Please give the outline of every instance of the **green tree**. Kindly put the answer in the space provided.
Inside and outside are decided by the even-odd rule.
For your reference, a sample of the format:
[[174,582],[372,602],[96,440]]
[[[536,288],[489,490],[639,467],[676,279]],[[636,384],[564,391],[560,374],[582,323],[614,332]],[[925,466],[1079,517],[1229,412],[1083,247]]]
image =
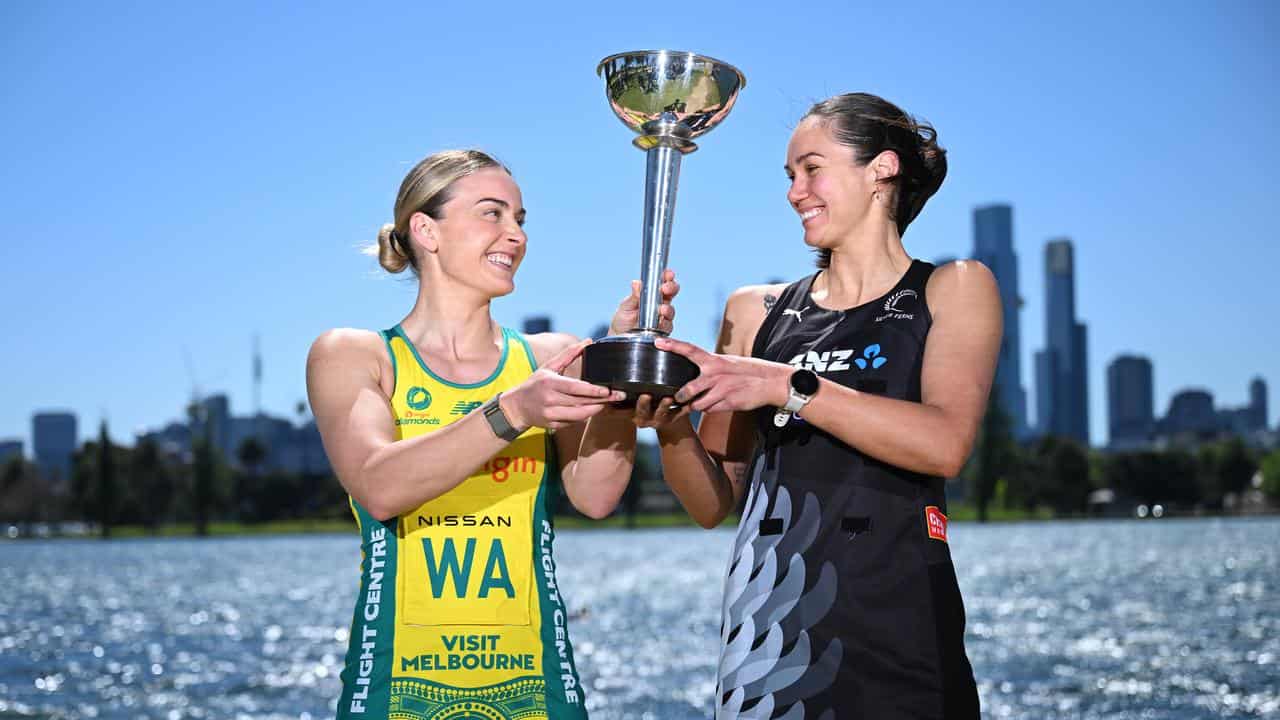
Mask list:
[[1087,497],[1093,488],[1090,476],[1090,464],[1087,452],[1074,441],[1049,436],[1042,443],[1040,457],[1045,497],[1058,514],[1078,514],[1087,510]]
[[969,467],[969,476],[980,523],[988,520],[988,508],[995,495],[998,483],[1015,472],[1017,465],[1017,447],[1012,435],[1010,418],[1000,407],[998,389],[993,387],[990,393],[987,410],[982,421]]
[[266,461],[268,454],[268,448],[257,436],[249,436],[242,441],[237,451],[237,458],[241,466],[252,476],[256,476],[260,468]]
[[69,503],[72,516],[82,521],[92,521],[94,513],[93,497],[95,493],[94,484],[96,476],[96,462],[97,458],[96,443],[87,441],[73,454],[70,484],[70,496]]
[[19,455],[9,459],[0,470],[0,520],[15,523],[29,523],[39,519],[43,482],[36,468]]
[[1223,493],[1233,493],[1238,495],[1249,489],[1251,480],[1257,469],[1257,465],[1243,441],[1238,437],[1232,437],[1221,447],[1216,468],[1217,484]]
[[244,439],[237,450],[237,458],[240,468],[236,475],[236,488],[232,505],[242,521],[249,521],[275,515],[281,508],[263,506],[264,496],[262,479],[259,472],[268,455],[268,450],[265,444],[254,435]]
[[1275,450],[1268,455],[1261,461],[1261,468],[1263,479],[1262,490],[1265,495],[1273,501],[1280,501],[1280,450]]
[[113,447],[110,440],[107,422],[103,420],[101,424],[97,449],[96,495],[94,504],[97,510],[96,517],[100,526],[101,538],[109,539],[114,522],[117,498],[116,467]]
[[170,513],[176,493],[175,477],[165,462],[158,445],[153,439],[148,438],[139,442],[134,451],[131,461],[133,481],[135,492],[135,505],[140,512],[140,520],[151,534],[156,534],[160,525]]
[[197,401],[193,401],[188,409],[191,431],[192,465],[192,479],[191,508],[195,534],[200,537],[208,536],[208,527],[215,499],[216,468],[215,451],[212,444],[212,431],[208,421],[206,408]]

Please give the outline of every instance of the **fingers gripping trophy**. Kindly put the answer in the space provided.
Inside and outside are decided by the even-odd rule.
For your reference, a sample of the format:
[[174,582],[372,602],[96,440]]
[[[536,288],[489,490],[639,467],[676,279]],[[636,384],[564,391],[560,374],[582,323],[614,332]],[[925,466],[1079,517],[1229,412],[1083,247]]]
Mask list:
[[683,356],[656,348],[653,340],[666,334],[659,329],[660,286],[666,268],[681,159],[698,148],[692,140],[710,131],[727,117],[746,81],[741,72],[727,63],[692,53],[662,50],[621,53],[601,60],[596,72],[604,78],[609,105],[620,120],[639,135],[632,142],[647,154],[638,326],[621,335],[605,337],[586,347],[583,357],[583,380],[626,392],[629,403],[644,393],[656,398],[670,396],[700,373],[697,366]]

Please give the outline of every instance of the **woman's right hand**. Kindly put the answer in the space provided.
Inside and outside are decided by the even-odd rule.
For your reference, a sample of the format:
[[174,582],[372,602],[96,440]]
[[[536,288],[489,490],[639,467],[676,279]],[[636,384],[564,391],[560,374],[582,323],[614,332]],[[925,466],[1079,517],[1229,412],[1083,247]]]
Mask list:
[[569,346],[553,357],[517,387],[501,394],[499,402],[503,412],[514,427],[522,429],[537,427],[556,429],[584,421],[608,408],[609,404],[625,399],[625,393],[564,376],[563,372],[576,360],[591,340],[585,339]]
[[691,411],[689,404],[682,405],[675,402],[672,397],[658,397],[648,394],[643,394],[638,397],[634,408],[631,412],[631,418],[637,427],[644,428],[653,428],[661,432],[673,424],[683,420],[689,416]]

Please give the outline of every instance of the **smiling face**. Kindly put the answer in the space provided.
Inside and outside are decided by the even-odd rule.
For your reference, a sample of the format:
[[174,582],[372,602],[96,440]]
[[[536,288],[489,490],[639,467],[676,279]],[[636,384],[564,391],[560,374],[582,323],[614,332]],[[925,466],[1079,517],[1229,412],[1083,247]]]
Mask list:
[[870,221],[874,213],[883,211],[872,198],[877,189],[875,161],[860,166],[856,161],[854,149],[838,142],[831,133],[826,122],[817,117],[807,117],[795,130],[788,146],[785,170],[791,182],[786,198],[799,215],[804,231],[804,242],[811,247],[830,250]]
[[526,252],[527,240],[523,227],[526,213],[519,188],[512,177],[501,168],[487,168],[456,180],[449,188],[450,199],[443,205],[440,219],[434,220],[420,213],[414,216],[411,225],[422,224],[424,231],[423,245],[434,256],[442,272],[451,279],[491,297],[506,295],[514,290],[514,276]]

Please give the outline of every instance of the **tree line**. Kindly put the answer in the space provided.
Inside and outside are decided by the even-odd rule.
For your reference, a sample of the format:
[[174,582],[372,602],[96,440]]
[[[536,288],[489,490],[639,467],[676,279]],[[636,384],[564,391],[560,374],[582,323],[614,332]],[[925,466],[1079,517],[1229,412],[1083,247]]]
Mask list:
[[107,423],[103,422],[97,438],[84,444],[73,456],[70,476],[61,493],[54,490],[34,465],[19,457],[11,458],[0,471],[0,521],[8,524],[83,522],[93,525],[106,538],[115,526],[140,526],[154,533],[167,524],[190,523],[197,535],[207,535],[212,522],[261,523],[281,520],[350,518],[346,494],[333,475],[264,470],[270,449],[259,438],[249,437],[238,447],[235,459],[225,457],[206,436],[194,435],[189,453],[168,452],[152,439],[142,439],[132,448],[112,442]]
[[[223,457],[207,435],[195,434],[189,454],[168,452],[153,440],[144,438],[131,448],[114,443],[104,421],[96,439],[85,443],[73,456],[70,482],[57,491],[22,457],[11,458],[0,470],[0,524],[85,522],[107,538],[116,526],[137,526],[156,534],[165,525],[190,524],[197,535],[207,535],[212,522],[251,524],[287,520],[351,519],[347,495],[333,475],[266,470],[270,447],[250,436],[237,449],[234,458]],[[1059,517],[1079,517],[1097,513],[1124,514],[1137,505],[1162,505],[1173,513],[1223,512],[1233,509],[1231,500],[1245,496],[1260,472],[1262,493],[1274,507],[1280,500],[1280,449],[1265,454],[1234,437],[1203,443],[1197,447],[1112,453],[1094,452],[1068,439],[1049,435],[1025,446],[1015,441],[1007,415],[1001,411],[994,395],[980,428],[973,452],[961,476],[964,502],[974,506],[981,521],[995,508],[1033,512],[1047,510]],[[633,526],[644,496],[669,492],[661,478],[661,470],[649,453],[639,453],[632,481],[618,509]],[[1091,493],[1105,488],[1114,496],[1106,506],[1090,502]],[[561,496],[560,512],[573,514],[569,503]]]
[[[973,452],[963,474],[970,500],[984,521],[992,508],[1030,510],[1047,509],[1057,516],[1082,516],[1104,512],[1120,514],[1137,505],[1160,505],[1179,513],[1214,513],[1232,510],[1253,487],[1254,479],[1261,470],[1261,493],[1273,506],[1280,501],[1280,450],[1265,452],[1249,446],[1238,436],[1212,439],[1190,447],[1114,452],[1091,451],[1070,439],[1049,435],[1023,446],[1014,439],[1008,415],[1002,411],[994,388]],[[1111,502],[1090,504],[1090,497],[1097,490],[1110,490]]]

